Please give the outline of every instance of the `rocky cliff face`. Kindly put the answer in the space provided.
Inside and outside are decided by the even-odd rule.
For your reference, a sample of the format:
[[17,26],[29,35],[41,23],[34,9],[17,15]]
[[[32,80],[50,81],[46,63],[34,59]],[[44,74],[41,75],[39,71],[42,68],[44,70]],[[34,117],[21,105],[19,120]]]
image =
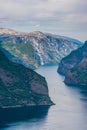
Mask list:
[[50,98],[49,95],[47,84],[45,78],[41,76],[32,70],[24,67],[25,66],[15,63],[13,63],[10,61],[8,59],[2,51],[0,49],[0,108],[7,108],[18,107],[29,106],[46,105],[52,105],[53,103]]
[[67,57],[63,58],[59,66],[58,71],[59,72],[64,75],[65,75],[65,83],[69,85],[76,85],[83,86],[87,86],[87,42],[84,43],[86,44],[82,45],[84,46],[74,51],[69,55]]
[[72,68],[67,74],[65,78],[65,83],[69,85],[73,85],[77,86],[75,85],[80,86],[86,86],[87,88],[87,57],[86,57],[82,59],[79,64]]
[[80,48],[76,50],[71,52],[70,55],[67,56],[62,59],[60,63],[58,68],[58,72],[63,75],[66,75],[67,72],[75,66],[79,64],[83,58],[87,55],[87,42],[85,42],[84,46],[83,46]]
[[40,32],[25,33],[17,32],[13,30],[7,29],[0,29],[0,44],[2,48],[2,49],[6,54],[10,60],[23,64],[28,67],[32,68],[33,69],[37,68],[39,65],[50,64],[58,64],[63,57],[67,55],[73,50],[81,46],[83,44],[80,41],[73,39],[61,36],[54,35]]

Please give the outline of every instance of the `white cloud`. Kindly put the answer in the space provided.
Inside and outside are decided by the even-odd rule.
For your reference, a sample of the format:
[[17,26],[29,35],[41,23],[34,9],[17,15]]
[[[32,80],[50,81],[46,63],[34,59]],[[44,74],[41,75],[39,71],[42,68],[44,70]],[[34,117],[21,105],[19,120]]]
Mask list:
[[[9,23],[16,25],[14,24],[18,24],[19,26],[24,25],[28,26],[31,25],[31,27],[35,27],[38,28],[42,26],[44,22],[44,25],[52,26],[53,22],[55,27],[57,25],[59,27],[57,28],[65,29],[65,31],[70,30],[67,28],[71,27],[73,31],[73,25],[75,29],[81,28],[80,32],[81,31],[84,31],[84,25],[86,30],[87,29],[87,25],[84,23],[87,23],[87,1],[85,0],[50,0],[0,0],[0,25],[4,25],[1,23],[3,22],[5,26],[6,21],[9,25]],[[56,22],[57,24],[55,24]]]
[[17,18],[20,17],[18,18],[26,17],[30,17],[32,19],[38,19],[51,18],[55,16],[56,17],[58,17],[59,15],[60,19],[62,15],[62,18],[64,14],[64,19],[66,14],[66,17],[72,13],[73,14],[78,14],[78,13],[82,14],[86,12],[87,14],[87,2],[84,1],[86,0],[83,0],[81,3],[81,0],[31,0],[33,1],[29,0],[0,0],[0,16],[7,17]]
[[33,25],[37,28],[41,27],[40,26],[40,24]]

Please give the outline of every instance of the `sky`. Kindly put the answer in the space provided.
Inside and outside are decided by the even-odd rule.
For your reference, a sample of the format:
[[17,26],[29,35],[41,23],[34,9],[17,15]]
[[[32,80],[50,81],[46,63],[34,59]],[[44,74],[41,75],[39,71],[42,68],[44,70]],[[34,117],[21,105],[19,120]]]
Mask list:
[[9,28],[24,32],[40,31],[45,32],[52,33],[56,34],[70,37],[75,38],[79,40],[83,41],[87,40],[87,0],[0,0],[0,28]]

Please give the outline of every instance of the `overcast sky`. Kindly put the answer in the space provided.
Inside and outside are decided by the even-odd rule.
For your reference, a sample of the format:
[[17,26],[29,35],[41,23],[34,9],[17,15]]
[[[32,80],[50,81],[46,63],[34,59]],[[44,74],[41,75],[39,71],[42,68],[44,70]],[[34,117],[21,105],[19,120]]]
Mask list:
[[49,32],[61,35],[69,36],[83,41],[87,40],[87,0],[0,0],[0,27],[7,28],[12,28],[17,30],[30,32],[32,31],[39,30],[45,32]]

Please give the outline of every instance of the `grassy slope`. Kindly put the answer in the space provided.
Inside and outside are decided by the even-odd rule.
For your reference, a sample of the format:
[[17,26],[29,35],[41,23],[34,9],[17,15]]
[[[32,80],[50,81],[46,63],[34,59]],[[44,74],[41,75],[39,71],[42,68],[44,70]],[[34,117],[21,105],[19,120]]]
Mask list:
[[27,44],[19,44],[9,43],[3,42],[5,43],[1,43],[1,46],[11,53],[11,56],[12,54],[15,58],[15,59],[19,60],[18,59],[24,63],[25,65],[25,63],[28,64],[29,64],[36,67],[37,69],[38,65],[37,60],[35,60],[34,51],[32,45],[25,43]]

